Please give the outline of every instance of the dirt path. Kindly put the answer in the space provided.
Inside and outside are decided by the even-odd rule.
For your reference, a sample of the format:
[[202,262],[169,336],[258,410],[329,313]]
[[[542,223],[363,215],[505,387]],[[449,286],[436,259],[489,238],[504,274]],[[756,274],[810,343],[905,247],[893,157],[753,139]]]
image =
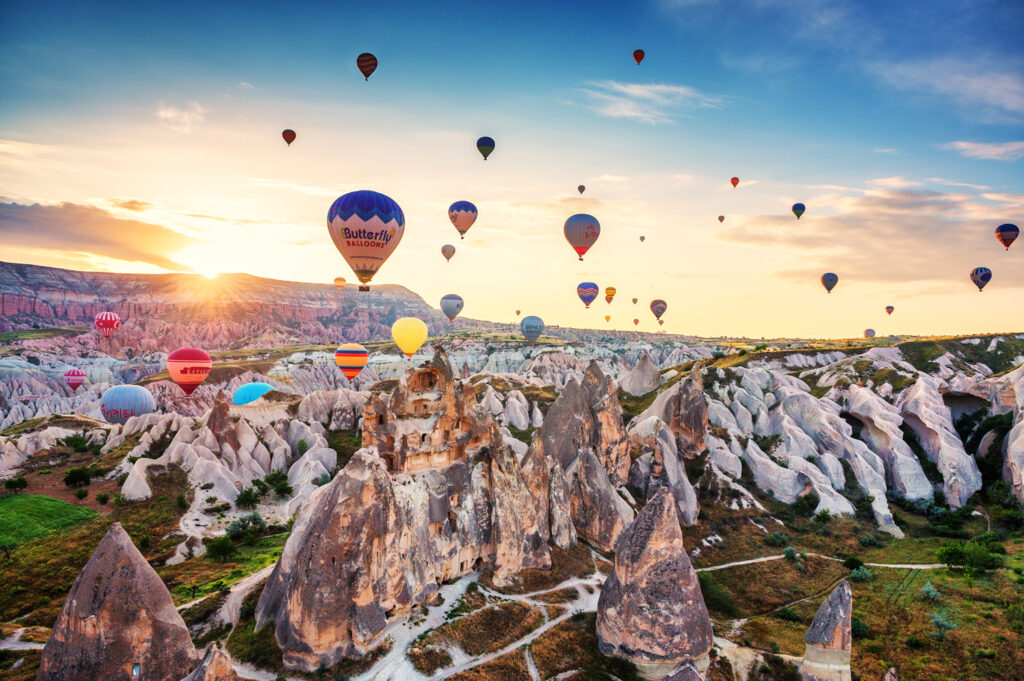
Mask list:
[[18,640],[25,630],[25,628],[15,630],[11,637],[0,641],[0,649],[7,650],[35,650],[42,649],[46,644]]
[[272,564],[240,580],[231,586],[229,594],[217,614],[218,618],[222,623],[236,625],[239,619],[241,605],[245,598],[256,585],[270,575],[276,564]]

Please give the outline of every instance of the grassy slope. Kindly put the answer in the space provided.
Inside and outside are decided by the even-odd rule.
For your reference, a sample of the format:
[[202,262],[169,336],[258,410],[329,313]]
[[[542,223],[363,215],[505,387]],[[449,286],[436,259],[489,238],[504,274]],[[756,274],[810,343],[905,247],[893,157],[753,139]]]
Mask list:
[[50,497],[30,494],[5,494],[0,497],[0,540],[8,539],[18,544],[64,529],[72,527],[95,516],[96,512],[87,508],[72,505]]

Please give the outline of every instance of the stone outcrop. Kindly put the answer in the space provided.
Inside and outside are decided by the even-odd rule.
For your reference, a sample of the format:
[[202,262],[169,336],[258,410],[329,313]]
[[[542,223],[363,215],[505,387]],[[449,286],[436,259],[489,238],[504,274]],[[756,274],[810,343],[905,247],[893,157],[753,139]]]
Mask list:
[[631,428],[630,435],[631,447],[643,452],[639,457],[635,458],[630,469],[630,484],[650,498],[662,486],[668,487],[673,494],[682,522],[688,526],[696,523],[700,508],[696,493],[687,476],[684,464],[677,449],[677,439],[665,424],[658,417],[652,417]]
[[580,454],[566,473],[571,490],[570,505],[572,518],[578,534],[601,550],[611,551],[619,534],[634,517],[634,512],[613,486],[600,461],[591,449],[587,449]]
[[177,681],[188,675],[200,660],[185,624],[175,608],[169,592],[157,574],[134,545],[119,523],[114,523],[105,535],[73,584],[43,652],[37,681],[92,681],[99,679],[114,681],[131,681],[134,666],[138,664],[139,678],[161,681]]
[[601,653],[624,657],[638,666],[647,678],[658,678],[676,672],[690,662],[700,670],[707,670],[713,639],[712,628],[697,576],[684,547],[673,499],[667,488],[661,488],[648,502],[634,521],[620,536],[615,545],[615,567],[602,588],[597,609],[597,631]]
[[660,393],[650,407],[636,417],[632,423],[640,423],[652,417],[657,417],[666,424],[677,440],[677,448],[684,457],[691,458],[705,449],[705,437],[708,427],[708,410],[703,393],[703,382],[700,365],[696,365],[689,376]]
[[230,659],[223,651],[218,648],[211,646],[207,651],[198,667],[190,674],[180,681],[239,681],[239,678],[232,665]]
[[620,390],[634,396],[642,396],[658,388],[660,384],[660,374],[658,369],[651,359],[648,353],[644,352],[635,366],[618,380]]
[[852,647],[852,591],[848,582],[843,579],[819,608],[805,636],[805,655],[801,670],[804,681],[851,681],[850,659]]

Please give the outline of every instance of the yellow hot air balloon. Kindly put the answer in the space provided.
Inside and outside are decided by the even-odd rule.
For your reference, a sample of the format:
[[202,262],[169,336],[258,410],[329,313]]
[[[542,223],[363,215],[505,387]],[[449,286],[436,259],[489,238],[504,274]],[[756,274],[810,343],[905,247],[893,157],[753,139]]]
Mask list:
[[340,291],[344,288],[346,284],[346,280],[342,277],[336,277],[333,283],[336,289]]
[[606,315],[605,318],[606,322],[610,321],[611,318],[610,315]]
[[404,317],[395,321],[391,329],[393,339],[401,351],[410,358],[414,355],[428,338],[428,329],[426,324],[418,318],[410,317]]

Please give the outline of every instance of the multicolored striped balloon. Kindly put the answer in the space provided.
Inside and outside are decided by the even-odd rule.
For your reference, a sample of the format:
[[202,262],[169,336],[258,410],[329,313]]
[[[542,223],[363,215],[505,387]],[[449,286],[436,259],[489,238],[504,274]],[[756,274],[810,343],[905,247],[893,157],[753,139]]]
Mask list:
[[1002,245],[1008,250],[1010,246],[1016,239],[1019,235],[1019,228],[1014,224],[1007,223],[999,226],[995,229],[995,235]]
[[347,282],[343,277],[336,277],[333,282],[333,284],[337,290],[341,291],[345,286]]
[[667,309],[667,304],[664,300],[658,299],[654,299],[650,304],[650,308],[655,317],[660,320],[661,316],[664,314]]
[[428,327],[422,320],[412,317],[404,317],[395,321],[391,329],[393,339],[400,350],[410,358],[419,350],[428,337]]
[[212,368],[212,359],[207,353],[200,349],[191,347],[184,347],[174,351],[168,355],[166,364],[168,372],[172,380],[189,396],[205,381]]
[[77,368],[70,368],[63,375],[66,383],[71,389],[74,392],[84,383],[86,375],[83,371]]
[[120,318],[116,313],[110,312],[101,312],[95,316],[94,321],[96,327],[104,338],[109,338],[114,331],[120,327],[121,322]]
[[885,310],[887,313],[890,317],[894,310],[894,308],[895,307],[890,305],[885,307]]
[[588,309],[590,304],[598,296],[598,287],[596,283],[590,282],[583,282],[578,285],[577,290],[578,297],[585,305]]
[[335,362],[345,376],[350,380],[354,379],[363,369],[367,363],[368,359],[368,352],[365,347],[357,343],[349,343],[343,345],[336,349],[335,354]]
[[377,68],[378,64],[377,58],[371,53],[361,53],[357,58],[357,67],[367,81]]
[[477,147],[486,162],[489,155],[494,151],[495,145],[494,139],[488,136],[483,136],[477,139]]

